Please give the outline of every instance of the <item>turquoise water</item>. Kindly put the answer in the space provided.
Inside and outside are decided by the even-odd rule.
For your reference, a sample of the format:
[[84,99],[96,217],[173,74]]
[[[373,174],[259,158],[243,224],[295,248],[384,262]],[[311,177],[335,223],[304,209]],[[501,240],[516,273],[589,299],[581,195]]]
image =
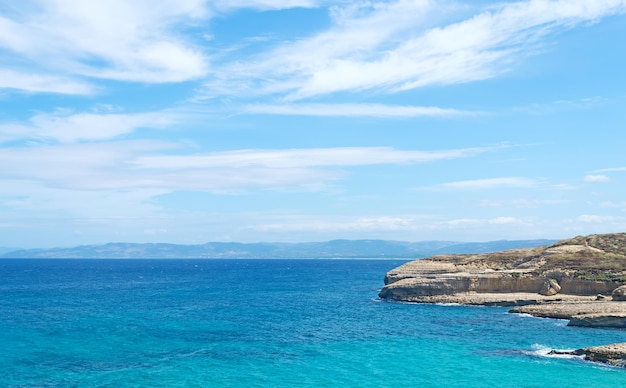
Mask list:
[[505,386],[539,387],[548,385],[609,387],[626,386],[626,370],[591,364],[575,358],[553,358],[546,356],[547,348],[569,349],[615,342],[626,342],[626,331],[565,327],[565,322],[510,314],[503,308],[403,304],[378,301],[377,295],[385,272],[402,262],[365,260],[0,260],[0,387],[199,387],[214,386],[255,387],[324,386],[328,387]]

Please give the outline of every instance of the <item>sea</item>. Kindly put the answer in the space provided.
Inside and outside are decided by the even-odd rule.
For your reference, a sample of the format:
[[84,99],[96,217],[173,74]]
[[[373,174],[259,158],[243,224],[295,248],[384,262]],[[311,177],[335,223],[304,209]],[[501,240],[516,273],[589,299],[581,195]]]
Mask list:
[[584,361],[578,357],[548,355],[549,349],[570,349],[626,341],[626,330],[567,327],[565,321],[512,314],[505,308],[387,302],[377,297],[387,271],[405,262],[398,260],[297,260],[175,259],[111,260],[89,259],[0,259],[0,387],[549,387],[626,387],[626,370]]

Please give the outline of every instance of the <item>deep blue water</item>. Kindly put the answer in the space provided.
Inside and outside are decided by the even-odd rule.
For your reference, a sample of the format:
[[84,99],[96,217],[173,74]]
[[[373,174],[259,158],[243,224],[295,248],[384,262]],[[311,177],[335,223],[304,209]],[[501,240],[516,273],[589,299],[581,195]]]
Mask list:
[[548,385],[609,387],[626,386],[626,370],[592,364],[576,359],[542,357],[546,348],[564,349],[626,341],[626,331],[566,327],[563,321],[515,315],[502,308],[404,304],[379,301],[377,297],[385,272],[403,262],[368,260],[0,260],[0,387],[199,387],[214,386],[255,387],[322,386],[331,387],[504,386],[541,387]]

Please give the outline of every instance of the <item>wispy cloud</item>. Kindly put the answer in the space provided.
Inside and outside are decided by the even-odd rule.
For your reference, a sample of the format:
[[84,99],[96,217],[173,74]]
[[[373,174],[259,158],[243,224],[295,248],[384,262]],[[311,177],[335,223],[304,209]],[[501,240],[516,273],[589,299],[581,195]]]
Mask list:
[[5,148],[0,155],[0,179],[7,181],[19,181],[30,182],[44,186],[57,188],[87,190],[97,190],[133,188],[142,188],[142,182],[147,183],[151,177],[142,177],[125,173],[125,164],[139,154],[161,151],[172,149],[173,145],[161,142],[151,141],[125,141],[114,142],[83,144],[44,145],[38,146]]
[[[8,179],[41,182],[50,187],[72,188],[82,190],[119,190],[156,189],[170,192],[180,190],[194,190],[214,192],[240,189],[297,187],[310,189],[326,182],[338,180],[347,174],[346,168],[355,166],[420,163],[469,157],[493,150],[493,148],[475,148],[434,151],[411,151],[380,147],[267,150],[245,150],[185,155],[181,145],[158,142],[134,141],[119,141],[98,143],[9,148],[0,154],[0,179]],[[180,154],[171,155],[174,150]],[[166,150],[170,155],[162,155]]]
[[596,97],[591,97],[572,100],[561,100],[540,104],[534,104],[514,109],[518,111],[537,115],[548,114],[560,110],[590,109],[600,106],[608,100],[606,98],[595,96]]
[[[378,215],[327,219],[320,217],[280,220],[276,218],[256,219],[237,213],[213,214],[204,218],[201,212],[172,211],[161,205],[157,198],[170,193],[189,191],[222,195],[233,194],[258,194],[258,190],[291,190],[307,192],[325,190],[353,172],[350,167],[372,165],[391,165],[432,162],[471,157],[497,149],[493,147],[425,151],[403,150],[381,147],[359,147],[274,150],[270,149],[203,153],[188,155],[189,149],[183,144],[152,141],[127,140],[5,147],[0,154],[0,181],[4,182],[0,197],[0,223],[49,231],[53,237],[56,224],[71,225],[89,241],[99,241],[100,235],[112,240],[111,229],[122,233],[119,238],[143,241],[143,237],[137,234],[137,230],[185,230],[184,235],[178,232],[168,232],[168,239],[176,238],[182,242],[196,242],[216,237],[203,232],[190,238],[189,229],[206,229],[236,236],[240,240],[248,231],[258,239],[261,233],[271,238],[277,232],[283,240],[302,229],[330,239],[333,232],[352,233],[379,233],[418,230],[425,224],[421,216]],[[52,237],[47,244],[55,244]]]
[[[171,30],[171,25],[184,26],[208,16],[204,0],[165,0],[156,5],[150,1],[143,0],[131,1],[113,0],[104,2],[86,3],[67,0],[57,0],[46,2],[26,1],[14,6],[12,14],[0,16],[0,53],[4,48],[5,58],[14,58],[15,62],[4,64],[16,68],[25,69],[34,74],[70,74],[90,77],[155,83],[184,81],[201,77],[207,72],[207,60],[199,47]],[[31,79],[11,86],[33,90],[37,84],[36,80],[43,75],[33,75]],[[76,88],[49,87],[50,91],[76,93]],[[84,87],[79,92],[90,91]],[[45,78],[40,83],[47,83]],[[56,78],[66,78],[60,75]]]
[[[214,68],[215,80],[207,83],[208,95],[229,90],[233,94],[281,94],[292,100],[345,91],[375,90],[381,92],[396,92],[431,85],[454,84],[488,79],[509,71],[520,58],[536,52],[544,37],[608,15],[626,12],[626,1],[622,0],[539,0],[502,3],[485,9],[464,20],[452,19],[460,8],[454,2],[414,1],[400,0],[386,3],[354,3],[333,7],[334,27],[309,38],[286,43],[268,52],[260,54],[248,61],[228,62]],[[233,87],[229,89],[224,86],[225,82]],[[462,12],[467,16],[467,7]]]
[[606,168],[602,169],[594,170],[594,173],[598,173],[617,172],[622,172],[626,171],[626,166],[622,167]]
[[485,179],[467,180],[445,183],[440,184],[428,187],[428,188],[439,189],[459,189],[464,190],[471,189],[475,189],[479,190],[483,189],[506,188],[528,188],[537,186],[539,183],[537,180],[520,177],[501,177],[499,178],[491,178]]
[[[204,0],[161,0],[157,6],[149,0],[126,1],[120,0],[84,4],[69,0],[41,2],[24,0],[0,17],[0,54],[4,54],[4,69],[18,76],[10,82],[0,82],[0,87],[27,91],[78,94],[94,93],[97,89],[87,84],[102,79],[150,83],[179,82],[202,79],[205,85],[202,95],[209,97],[228,94],[243,98],[272,95],[284,100],[296,100],[338,92],[371,90],[380,93],[391,93],[433,85],[447,85],[488,79],[510,71],[522,58],[537,51],[545,37],[606,16],[626,12],[626,0],[538,0],[500,3],[494,6],[465,5],[452,1],[443,2],[398,0],[386,2],[343,2],[328,7],[332,26],[313,35],[296,40],[279,42],[272,47],[265,43],[253,50],[241,42],[233,42],[230,47],[211,47],[212,41],[201,38],[213,34],[208,21],[218,14],[244,8],[259,10],[273,10],[327,6],[329,2],[314,0],[245,0],[208,2]],[[69,81],[65,87],[60,84],[62,80]],[[184,34],[192,29],[198,34]]]
[[274,169],[331,166],[338,167],[386,164],[399,164],[420,163],[474,156],[478,154],[498,149],[494,147],[456,149],[437,151],[419,151],[399,150],[387,147],[340,147],[336,148],[291,149],[277,150],[243,150],[222,152],[202,155],[182,155],[150,156],[140,157],[131,164],[137,168],[156,168],[169,169],[194,168],[234,167],[234,168],[259,166]]
[[447,218],[439,215],[419,214],[406,214],[359,216],[352,217],[348,216],[292,214],[282,215],[262,215],[250,216],[255,220],[245,229],[257,232],[274,233],[284,236],[293,232],[316,236],[320,235],[324,238],[338,235],[349,236],[352,232],[361,237],[365,233],[369,233],[376,238],[380,238],[388,233],[394,236],[400,236],[414,242],[417,234],[422,238],[435,238],[443,232],[462,241],[473,239],[478,241],[488,239],[489,234],[494,230],[519,239],[518,231],[520,226],[528,227],[534,224],[533,220],[507,216],[488,218]]
[[66,112],[61,110],[54,113],[42,113],[32,116],[27,123],[0,123],[0,142],[23,139],[69,143],[81,141],[89,141],[106,140],[130,133],[139,128],[146,128],[159,129],[168,127],[183,120],[183,115],[172,111],[135,113],[131,114],[117,113],[78,113]]
[[621,208],[625,210],[626,212],[626,201],[618,202],[608,201],[603,202],[599,203],[599,206],[603,207],[616,208]]
[[94,86],[88,83],[68,77],[45,74],[35,74],[28,72],[18,71],[5,69],[5,70],[0,69],[0,89],[12,89],[32,93],[52,93],[78,95],[87,95],[95,93],[96,89]]
[[313,8],[319,5],[319,1],[313,0],[217,0],[212,2],[211,6],[218,10],[228,10],[240,8],[249,8],[263,10],[276,10],[294,8]]
[[501,200],[482,200],[477,203],[477,206],[487,208],[505,208],[528,209],[532,209],[537,208],[543,206],[552,206],[560,204],[565,204],[571,202],[570,200],[545,200],[535,199],[521,198],[523,199]]
[[607,183],[611,181],[610,177],[609,177],[605,175],[586,175],[583,179],[585,183]]
[[316,233],[334,233],[357,232],[379,232],[404,230],[411,231],[418,229],[422,222],[429,217],[414,215],[376,216],[351,217],[347,216],[341,217],[302,215],[284,215],[252,225],[245,229],[264,232],[287,232],[294,231]]
[[232,11],[243,8],[262,10],[275,10],[299,7],[311,8],[319,4],[315,0],[242,0],[209,2],[204,0],[164,0],[155,5],[153,1],[144,0],[126,1],[120,0],[92,3],[79,3],[69,0],[58,0],[44,2],[25,0],[9,6],[10,11],[0,15],[0,54],[4,54],[3,68],[0,72],[0,88],[36,92],[71,94],[94,94],[98,89],[84,80],[75,79],[82,76],[93,82],[102,79],[149,83],[182,82],[204,78],[210,67],[210,59],[207,55],[206,39],[193,40],[191,35],[179,31],[191,28],[198,29],[217,13]]
[[472,113],[458,110],[435,107],[384,105],[382,104],[287,104],[277,105],[256,104],[245,107],[245,113],[256,114],[291,115],[302,116],[323,116],[346,117],[365,117],[398,118],[432,116],[436,117],[466,115]]
[[601,215],[595,215],[585,214],[585,215],[578,216],[576,220],[583,223],[611,224],[615,225],[617,224],[626,225],[626,217],[611,216]]

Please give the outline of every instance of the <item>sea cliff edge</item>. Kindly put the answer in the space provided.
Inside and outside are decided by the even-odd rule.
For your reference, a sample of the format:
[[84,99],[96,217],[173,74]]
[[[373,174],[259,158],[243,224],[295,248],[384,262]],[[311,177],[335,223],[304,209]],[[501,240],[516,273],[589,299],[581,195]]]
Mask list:
[[[494,253],[441,255],[409,262],[389,271],[385,276],[385,285],[378,294],[381,299],[420,303],[455,303],[468,305],[511,306],[511,313],[524,313],[539,317],[568,319],[571,326],[626,328],[626,233],[580,236],[560,241],[548,246],[503,251]],[[614,344],[601,347],[578,349],[576,354],[584,355],[586,359],[622,366],[626,365],[626,344]]]

